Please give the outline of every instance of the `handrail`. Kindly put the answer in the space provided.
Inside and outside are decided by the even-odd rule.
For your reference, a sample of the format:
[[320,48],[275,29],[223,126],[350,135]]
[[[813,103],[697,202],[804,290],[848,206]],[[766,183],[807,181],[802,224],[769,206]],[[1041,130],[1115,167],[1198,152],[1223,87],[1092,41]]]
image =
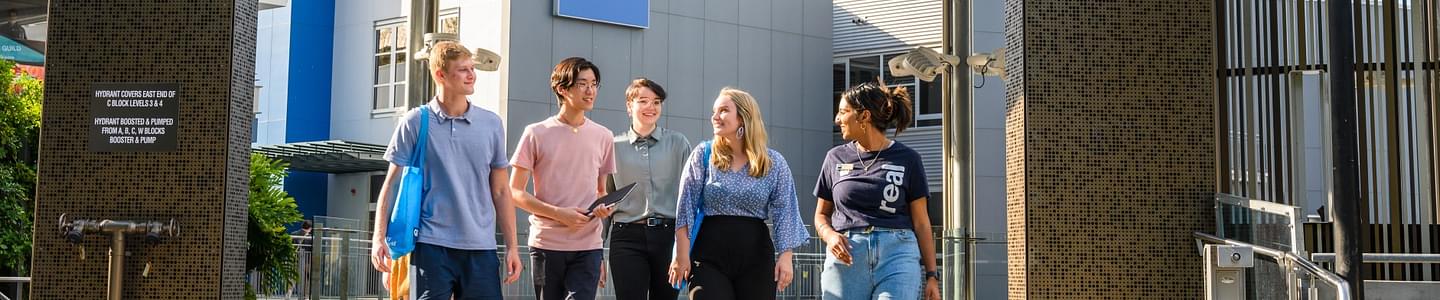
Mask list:
[[[1362,253],[1362,262],[1367,263],[1440,263],[1440,254],[1401,253]],[[1335,259],[1335,253],[1313,253],[1311,259],[1316,262],[1333,262]]]
[[1287,261],[1292,263],[1319,277],[1336,288],[1336,296],[1338,300],[1349,300],[1351,295],[1348,283],[1337,275],[1317,266],[1304,258],[1292,253],[1264,247],[1254,245],[1229,239],[1225,239],[1201,232],[1193,232],[1192,235],[1197,241],[1203,241],[1218,244],[1225,244],[1235,246],[1249,247],[1256,253],[1270,257],[1278,261]]
[[[0,277],[0,283],[10,283],[27,284],[31,281],[31,277]],[[0,294],[0,300],[12,300],[4,294]],[[17,285],[16,296],[19,297],[20,290],[20,286]]]

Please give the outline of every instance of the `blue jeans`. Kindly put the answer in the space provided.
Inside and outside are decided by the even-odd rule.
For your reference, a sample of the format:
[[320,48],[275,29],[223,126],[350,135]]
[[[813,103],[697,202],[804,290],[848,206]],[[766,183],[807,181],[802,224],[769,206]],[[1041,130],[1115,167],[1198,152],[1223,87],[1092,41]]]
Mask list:
[[919,299],[923,283],[919,249],[914,232],[908,229],[864,228],[857,228],[843,232],[851,246],[852,265],[847,266],[826,251],[827,255],[821,276],[822,300],[856,299],[912,300]]
[[417,243],[412,253],[411,263],[413,267],[414,281],[413,292],[418,300],[427,300],[434,299],[443,300],[458,299],[502,299],[500,288],[500,266],[496,250],[468,250],[448,248],[424,243]]

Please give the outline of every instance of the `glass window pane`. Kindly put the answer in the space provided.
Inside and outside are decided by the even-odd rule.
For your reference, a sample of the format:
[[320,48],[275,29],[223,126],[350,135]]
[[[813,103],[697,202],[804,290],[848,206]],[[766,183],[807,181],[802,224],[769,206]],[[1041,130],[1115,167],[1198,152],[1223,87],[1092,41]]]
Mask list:
[[935,84],[934,82],[945,82],[943,76],[937,76],[933,82],[920,82],[921,90],[920,98],[916,103],[919,109],[917,115],[934,114],[941,114],[941,106],[943,101],[940,89],[940,84]]
[[376,30],[375,45],[375,54],[390,52],[393,44],[393,28],[387,27],[383,27]]
[[[913,83],[915,80],[914,76],[910,76],[896,77],[891,74],[888,69],[884,70],[885,77],[884,79],[886,84],[889,85],[906,84]],[[899,56],[898,54],[896,55],[887,55],[884,57],[885,63],[881,65],[882,68],[888,68],[890,61]]]
[[374,100],[374,109],[386,109],[391,107],[391,101],[390,86],[375,87]]
[[406,84],[398,84],[393,86],[394,92],[395,106],[401,106],[406,104],[407,95]]
[[375,67],[376,65],[375,84],[383,84],[392,82],[392,64],[390,55],[380,55],[376,57]]
[[407,70],[408,62],[405,52],[397,52],[396,55],[395,78],[394,82],[402,82],[406,81],[408,73],[408,68]]
[[880,74],[880,56],[869,56],[850,59],[850,81],[847,86],[855,86],[864,82],[874,82]]
[[441,18],[440,27],[440,32],[445,33],[453,33],[458,34],[459,26],[459,16],[448,16]]
[[403,50],[407,49],[409,42],[409,34],[408,27],[404,24],[400,24],[395,27],[397,37],[396,42],[397,44],[396,49]]

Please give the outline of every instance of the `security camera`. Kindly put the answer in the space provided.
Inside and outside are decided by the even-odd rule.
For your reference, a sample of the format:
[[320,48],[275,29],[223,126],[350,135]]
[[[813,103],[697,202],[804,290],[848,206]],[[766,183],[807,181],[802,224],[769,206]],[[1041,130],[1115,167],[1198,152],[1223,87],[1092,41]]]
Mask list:
[[501,56],[491,51],[481,48],[475,48],[474,55],[472,59],[474,63],[474,69],[489,72],[497,71],[500,65]]
[[966,58],[967,65],[969,65],[974,72],[982,76],[991,75],[998,76],[1004,79],[1005,71],[1003,66],[1005,58],[1005,47],[995,49],[993,53],[975,53]]
[[899,56],[890,61],[888,65],[891,72],[895,76],[914,76],[923,81],[932,81],[937,75],[947,72],[948,67],[958,65],[960,61],[960,57],[938,53],[927,47],[919,47],[907,53]]

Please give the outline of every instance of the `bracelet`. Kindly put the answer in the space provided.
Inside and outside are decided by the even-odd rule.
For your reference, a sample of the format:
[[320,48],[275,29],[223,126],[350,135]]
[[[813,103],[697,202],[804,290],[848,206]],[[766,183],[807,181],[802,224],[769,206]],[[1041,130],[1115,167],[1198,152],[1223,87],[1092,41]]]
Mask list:
[[941,280],[940,275],[941,277],[940,272],[936,271],[929,271],[924,273],[925,278],[933,278],[939,281]]

